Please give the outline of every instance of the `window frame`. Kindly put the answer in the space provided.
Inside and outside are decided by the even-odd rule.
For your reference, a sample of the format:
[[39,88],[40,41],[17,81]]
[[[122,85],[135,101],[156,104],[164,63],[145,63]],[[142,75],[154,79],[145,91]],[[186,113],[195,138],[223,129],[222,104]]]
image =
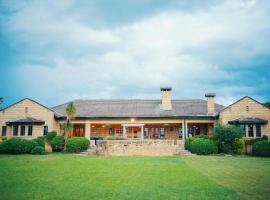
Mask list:
[[159,130],[159,138],[161,139],[165,139],[165,128],[163,127],[162,126]]
[[25,127],[25,125],[21,125],[20,128],[20,136],[25,136],[26,125]]
[[19,126],[18,125],[14,125],[13,128],[13,136],[18,136],[18,132]]
[[[256,124],[255,126],[256,130],[256,137],[260,138],[262,136],[261,131],[261,125],[260,124]],[[258,135],[258,133],[259,133],[259,134]]]
[[249,124],[248,127],[248,137],[254,137],[254,125],[253,124]]
[[1,134],[4,138],[7,134],[7,126],[2,126]]
[[[30,125],[28,127],[27,135],[29,136],[33,136],[33,127],[34,126]],[[29,134],[30,132],[31,129],[31,134]]]
[[47,136],[48,132],[48,125],[44,125],[43,128],[43,136]]

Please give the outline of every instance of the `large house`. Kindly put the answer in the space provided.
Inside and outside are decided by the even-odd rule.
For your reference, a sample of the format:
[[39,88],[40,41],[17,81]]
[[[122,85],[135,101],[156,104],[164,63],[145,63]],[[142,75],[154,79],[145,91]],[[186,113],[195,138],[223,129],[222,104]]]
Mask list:
[[[270,125],[268,122],[270,119],[270,109],[250,97],[244,97],[232,104],[226,107],[214,103],[215,93],[209,93],[204,96],[208,99],[172,100],[172,88],[168,87],[161,87],[161,99],[153,100],[134,99],[128,100],[75,100],[73,101],[77,111],[76,116],[72,121],[74,125],[71,137],[85,137],[89,139],[93,137],[101,137],[105,139],[110,136],[119,136],[132,139],[171,139],[175,140],[184,139],[191,135],[204,134],[211,135],[213,132],[214,125],[217,120],[224,124],[233,124],[240,125],[243,130],[243,137],[248,138],[260,137],[264,135],[270,136]],[[34,138],[40,136],[45,135],[50,131],[56,131],[60,135],[64,133],[61,128],[66,119],[65,110],[68,103],[49,108],[33,100],[27,98],[7,107],[0,111],[0,137],[11,137]]]

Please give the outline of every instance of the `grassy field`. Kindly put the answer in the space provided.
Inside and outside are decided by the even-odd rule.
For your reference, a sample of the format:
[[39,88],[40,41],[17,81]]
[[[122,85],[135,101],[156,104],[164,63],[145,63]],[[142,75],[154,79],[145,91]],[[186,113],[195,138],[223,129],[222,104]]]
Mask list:
[[225,157],[203,156],[179,157],[95,157],[76,155],[53,154],[44,156],[21,155],[17,156],[0,156],[0,200],[9,199],[34,199],[38,200],[53,199],[71,199],[75,200],[84,199],[161,199],[165,200],[170,199],[270,199],[270,159],[264,158],[240,157]]

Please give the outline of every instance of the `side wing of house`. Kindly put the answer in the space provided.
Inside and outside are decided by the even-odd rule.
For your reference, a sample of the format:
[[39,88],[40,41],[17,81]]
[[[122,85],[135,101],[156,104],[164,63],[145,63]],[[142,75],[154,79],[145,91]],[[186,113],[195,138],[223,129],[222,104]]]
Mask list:
[[263,135],[268,135],[266,136],[270,137],[270,109],[253,99],[249,97],[244,97],[238,101],[222,110],[219,115],[219,117],[220,121],[224,124],[236,124],[241,126],[243,131],[243,137],[249,138],[260,137]]
[[12,137],[35,138],[39,136],[42,136],[48,132],[53,130],[57,130],[57,123],[54,117],[54,111],[53,111],[46,107],[30,99],[26,98],[10,106],[5,109],[0,111],[0,136],[9,138]]

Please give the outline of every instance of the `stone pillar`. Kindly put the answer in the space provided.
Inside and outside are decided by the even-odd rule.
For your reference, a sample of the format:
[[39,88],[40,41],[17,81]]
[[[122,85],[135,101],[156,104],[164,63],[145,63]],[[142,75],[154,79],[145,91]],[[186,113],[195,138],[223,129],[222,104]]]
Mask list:
[[142,124],[141,129],[141,138],[143,141],[144,137],[144,126]]
[[182,125],[182,139],[185,140],[186,139],[185,134],[185,124],[183,120]]
[[245,125],[245,133],[246,137],[249,137],[248,129],[248,125]]
[[185,122],[185,137],[187,140],[188,136],[188,124],[189,123]]
[[126,138],[127,137],[126,132],[126,127],[127,126],[123,125],[123,137]]
[[85,124],[85,138],[89,140],[90,140],[91,134],[91,123],[87,122]]

